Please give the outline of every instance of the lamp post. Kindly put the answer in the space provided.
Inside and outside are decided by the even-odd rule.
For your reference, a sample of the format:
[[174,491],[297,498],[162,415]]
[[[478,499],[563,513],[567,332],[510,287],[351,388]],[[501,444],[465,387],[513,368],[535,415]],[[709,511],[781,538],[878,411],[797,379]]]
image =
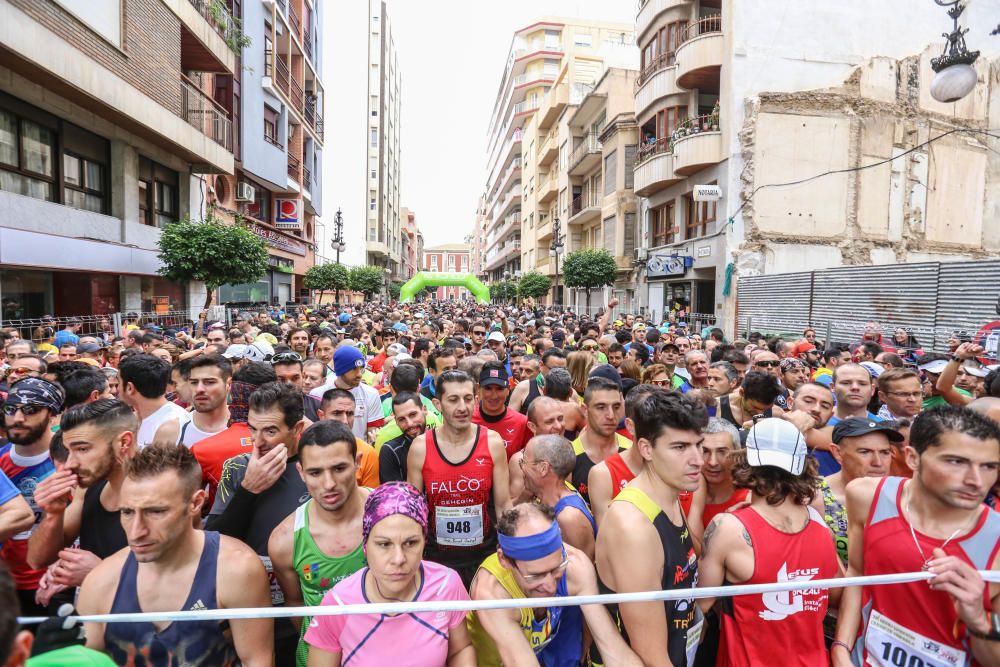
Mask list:
[[949,8],[947,12],[953,23],[953,31],[943,34],[947,42],[941,56],[931,59],[931,66],[936,74],[931,84],[930,93],[935,100],[944,103],[956,102],[972,92],[979,78],[973,65],[980,54],[979,50],[971,52],[967,49],[964,36],[970,30],[959,28],[958,21],[965,9],[964,0],[934,0],[937,5]]
[[[341,209],[338,208],[334,221],[335,231],[335,235],[331,242],[331,247],[336,253],[336,263],[340,265],[340,254],[346,247],[343,237],[343,221]],[[335,303],[339,306],[339,288],[335,290]]]
[[562,300],[559,285],[559,254],[564,246],[561,236],[561,223],[558,217],[553,222],[553,239],[550,248],[550,255],[554,257],[555,265],[555,288],[554,305],[561,305]]

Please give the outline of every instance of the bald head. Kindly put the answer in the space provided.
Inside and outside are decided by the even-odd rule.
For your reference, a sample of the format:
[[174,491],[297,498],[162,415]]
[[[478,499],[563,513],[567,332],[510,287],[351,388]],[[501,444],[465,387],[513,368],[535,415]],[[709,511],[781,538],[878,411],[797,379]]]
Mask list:
[[968,404],[967,407],[983,415],[1000,425],[1000,398],[992,397],[981,397]]
[[540,435],[531,439],[526,446],[526,455],[533,461],[547,463],[556,477],[560,480],[564,480],[574,470],[576,459],[572,444],[565,438],[560,435]]

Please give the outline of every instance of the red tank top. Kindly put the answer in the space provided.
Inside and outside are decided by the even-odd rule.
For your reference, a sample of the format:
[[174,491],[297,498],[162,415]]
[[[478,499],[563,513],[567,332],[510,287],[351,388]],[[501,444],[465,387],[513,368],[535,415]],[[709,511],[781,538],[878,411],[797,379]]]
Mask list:
[[477,425],[474,444],[468,456],[462,461],[453,463],[445,459],[439,448],[435,429],[431,430],[422,471],[429,508],[429,541],[433,548],[444,550],[478,549],[492,538],[494,529],[491,521],[493,461],[488,442],[489,431]]
[[612,499],[614,499],[627,485],[635,476],[625,461],[623,460],[620,452],[616,452],[605,460],[607,467],[611,477],[612,491]]
[[[829,656],[824,643],[823,620],[827,611],[829,594],[827,589],[806,589],[801,591],[738,596],[724,599],[721,617],[721,636],[717,664],[721,667],[736,667],[774,664],[777,656],[781,656],[781,664],[805,667],[830,664]],[[770,583],[830,578],[837,575],[839,562],[829,531],[820,515],[809,506],[810,520],[806,528],[794,535],[777,530],[752,508],[747,507],[732,513],[743,523],[753,542],[754,572],[746,584]],[[788,651],[790,637],[794,637],[794,651]]]
[[747,489],[735,489],[732,495],[727,499],[720,503],[706,503],[703,512],[703,525],[707,527],[714,517],[721,513],[725,512],[729,507],[745,501],[749,490]]
[[[863,588],[864,623],[855,647],[856,665],[862,657],[874,665],[913,664],[955,667],[977,665],[965,638],[956,639],[954,635],[957,614],[948,593],[931,590],[925,581]],[[941,548],[945,540],[932,538],[911,530],[903,514],[901,499],[906,480],[900,477],[887,477],[879,483],[865,529],[863,553],[865,576],[895,573],[918,572],[935,548]],[[972,530],[948,543],[943,550],[949,555],[956,556],[978,570],[989,570],[1000,547],[1000,514],[984,508]],[[989,586],[985,586],[983,608],[990,610]],[[921,550],[913,543],[915,534]]]

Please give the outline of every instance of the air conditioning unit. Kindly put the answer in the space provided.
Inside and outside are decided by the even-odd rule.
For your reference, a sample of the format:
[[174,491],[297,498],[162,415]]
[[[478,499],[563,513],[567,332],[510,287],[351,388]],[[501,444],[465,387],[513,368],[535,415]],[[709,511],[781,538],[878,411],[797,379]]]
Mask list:
[[255,198],[255,190],[253,186],[245,182],[238,182],[236,190],[236,202],[252,202]]
[[648,258],[648,249],[644,248],[634,248],[634,262],[645,262]]

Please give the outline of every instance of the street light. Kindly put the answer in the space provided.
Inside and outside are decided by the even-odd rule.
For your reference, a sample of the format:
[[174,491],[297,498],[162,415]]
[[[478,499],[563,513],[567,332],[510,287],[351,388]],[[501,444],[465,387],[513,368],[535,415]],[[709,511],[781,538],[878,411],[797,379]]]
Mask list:
[[340,252],[346,249],[346,245],[343,238],[343,221],[341,209],[338,208],[334,221],[335,231],[335,235],[331,242],[331,248],[336,251],[336,263],[340,264]]
[[936,73],[930,87],[931,96],[936,100],[943,103],[950,103],[958,101],[972,92],[978,80],[978,76],[973,64],[980,55],[979,51],[968,52],[964,36],[970,29],[961,29],[957,23],[965,8],[962,0],[934,0],[941,7],[950,7],[947,12],[953,21],[953,32],[943,34],[947,41],[942,55],[931,59],[931,67]]
[[553,222],[553,239],[551,244],[549,253],[555,260],[555,296],[554,300],[555,304],[561,305],[562,300],[559,285],[559,254],[564,246],[561,236],[561,223],[559,218],[555,218]]

